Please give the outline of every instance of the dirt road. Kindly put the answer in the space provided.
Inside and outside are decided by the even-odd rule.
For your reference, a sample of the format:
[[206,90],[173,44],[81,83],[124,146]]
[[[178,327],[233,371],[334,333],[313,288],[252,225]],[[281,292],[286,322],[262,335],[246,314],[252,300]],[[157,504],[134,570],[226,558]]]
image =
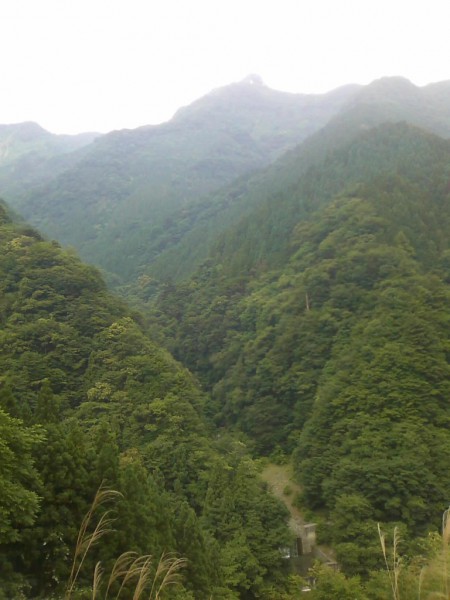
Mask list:
[[299,536],[303,534],[303,527],[305,522],[301,512],[293,503],[297,494],[301,492],[301,488],[293,479],[293,473],[291,464],[279,465],[271,463],[264,468],[261,474],[261,478],[267,483],[271,492],[285,504],[291,515],[289,525],[292,531]]

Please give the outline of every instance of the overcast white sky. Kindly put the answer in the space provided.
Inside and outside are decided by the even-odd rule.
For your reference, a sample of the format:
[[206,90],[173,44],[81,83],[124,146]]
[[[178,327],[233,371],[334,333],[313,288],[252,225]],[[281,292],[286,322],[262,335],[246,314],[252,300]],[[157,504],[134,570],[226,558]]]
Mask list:
[[91,130],[105,132],[109,130],[160,122],[169,119],[180,106],[188,104],[213,88],[240,80],[250,73],[258,73],[269,87],[292,92],[321,93],[347,83],[366,83],[384,75],[403,75],[419,85],[450,78],[450,0],[184,0],[0,0],[0,124],[33,120],[54,133],[74,133]]

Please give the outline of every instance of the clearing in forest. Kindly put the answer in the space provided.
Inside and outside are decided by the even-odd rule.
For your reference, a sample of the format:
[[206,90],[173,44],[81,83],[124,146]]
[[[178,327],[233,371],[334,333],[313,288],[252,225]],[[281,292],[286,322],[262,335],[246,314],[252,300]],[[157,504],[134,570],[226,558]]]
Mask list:
[[294,504],[295,499],[301,491],[300,486],[293,480],[293,472],[291,464],[283,464],[281,465],[270,463],[262,470],[261,477],[267,484],[272,494],[282,501],[290,512],[290,520],[289,525],[292,531],[298,535],[302,534],[305,521],[299,509]]
[[[294,534],[298,537],[304,538],[306,521],[300,509],[294,504],[296,497],[302,492],[301,487],[295,481],[291,464],[278,465],[273,463],[268,463],[261,472],[261,479],[266,482],[272,494],[282,501],[290,512],[289,527]],[[320,545],[314,548],[315,557],[334,568],[336,564],[333,550],[329,547]]]

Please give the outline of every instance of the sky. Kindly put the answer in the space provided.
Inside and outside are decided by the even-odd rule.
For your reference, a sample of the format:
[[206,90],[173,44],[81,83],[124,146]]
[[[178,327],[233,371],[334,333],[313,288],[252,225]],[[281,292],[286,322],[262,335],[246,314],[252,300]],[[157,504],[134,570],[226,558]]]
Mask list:
[[382,76],[402,75],[418,85],[450,79],[450,3],[445,0],[213,0],[0,0],[0,123],[35,121],[52,133],[102,132],[159,123],[170,119],[176,110],[216,88],[242,79],[249,74],[258,74],[270,88],[297,93],[322,93],[348,83],[366,84]]

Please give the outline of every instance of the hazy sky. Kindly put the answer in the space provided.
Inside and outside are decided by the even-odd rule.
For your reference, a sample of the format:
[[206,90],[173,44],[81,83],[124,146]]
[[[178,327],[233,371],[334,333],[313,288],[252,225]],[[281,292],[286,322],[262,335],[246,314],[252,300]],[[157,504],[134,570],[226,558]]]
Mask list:
[[419,85],[450,78],[450,2],[446,0],[184,0],[0,0],[0,124],[33,120],[54,133],[73,133],[90,130],[101,131],[161,122],[170,118],[177,109],[216,87],[240,80],[250,73],[258,73],[269,87],[292,92],[320,93],[347,83],[366,83],[384,75],[403,75]]

